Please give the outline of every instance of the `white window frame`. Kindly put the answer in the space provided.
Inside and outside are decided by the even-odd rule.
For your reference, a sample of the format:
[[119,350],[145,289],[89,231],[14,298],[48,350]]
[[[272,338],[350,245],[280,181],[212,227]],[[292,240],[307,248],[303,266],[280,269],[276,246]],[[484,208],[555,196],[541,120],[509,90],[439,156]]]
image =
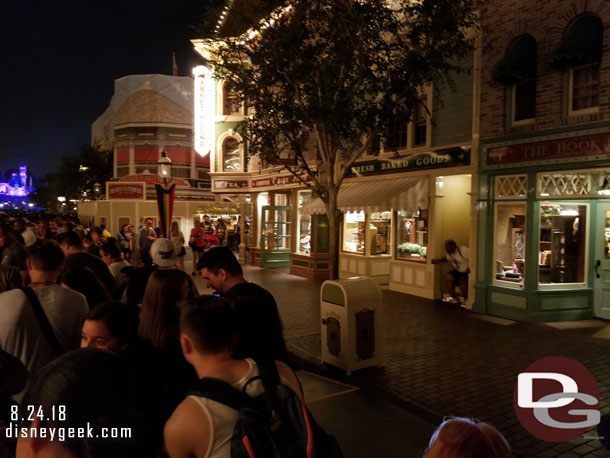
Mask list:
[[546,200],[537,202],[539,213],[538,221],[536,225],[537,229],[537,245],[539,245],[540,239],[540,227],[541,205],[572,205],[587,206],[585,226],[586,230],[584,269],[584,282],[568,283],[558,283],[552,284],[544,283],[540,283],[539,279],[539,263],[536,263],[536,279],[538,290],[553,290],[576,289],[580,289],[587,288],[587,286],[589,275],[589,244],[591,243],[590,230],[591,211],[590,204],[587,202],[576,200],[554,200],[550,201]]
[[[601,66],[599,62],[583,65],[569,68],[568,100],[568,112],[569,116],[578,116],[599,113],[599,104],[596,106],[578,110],[573,110],[573,95],[574,75],[574,71],[580,70],[589,67],[595,66],[599,67],[600,79],[599,83],[598,90],[601,90]],[[597,98],[601,99],[601,93],[599,93]]]
[[[525,217],[524,226],[527,227],[527,220],[528,216],[527,211],[527,202],[524,200],[502,200],[494,203],[493,232],[493,262],[494,268],[492,269],[493,273],[492,285],[504,287],[516,290],[523,290],[525,282],[525,277],[523,276],[523,282],[512,282],[496,279],[495,263],[497,256],[497,224],[498,208],[499,206],[514,205],[523,205],[525,212]],[[527,235],[526,237],[526,245],[524,248],[524,259],[527,259]],[[526,261],[525,265],[525,269],[529,268]]]
[[[511,126],[517,126],[530,125],[535,123],[536,117],[535,114],[534,117],[521,120],[515,120],[516,112],[516,89],[518,84],[526,82],[530,82],[532,80],[528,80],[512,84],[510,89],[511,93]],[[534,108],[534,113],[537,111]]]

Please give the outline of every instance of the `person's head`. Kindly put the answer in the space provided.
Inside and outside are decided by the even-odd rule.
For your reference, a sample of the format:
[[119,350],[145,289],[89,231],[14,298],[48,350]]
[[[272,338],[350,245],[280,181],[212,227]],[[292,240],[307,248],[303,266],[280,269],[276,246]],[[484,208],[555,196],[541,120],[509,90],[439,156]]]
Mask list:
[[145,221],[145,226],[149,228],[153,226],[153,220],[151,218],[147,218]]
[[209,215],[204,215],[203,218],[204,222],[207,223],[208,223],[210,218]]
[[177,343],[178,323],[179,312],[178,307],[188,296],[188,290],[187,274],[178,269],[157,269],[149,277],[142,301],[138,334],[141,338],[150,340],[154,346],[162,350],[166,348],[173,343]]
[[58,274],[63,264],[64,258],[64,254],[57,244],[47,241],[38,241],[27,248],[27,259],[26,264],[31,274],[33,271],[40,272],[44,272]]
[[194,220],[194,226],[195,228],[199,228],[201,224],[200,220],[197,218],[195,219]]
[[171,267],[175,265],[177,261],[177,257],[174,250],[174,246],[172,242],[168,239],[159,237],[152,244],[150,250],[151,257],[154,264],[162,268],[167,268]]
[[[43,419],[37,416],[32,421],[24,420],[20,426],[36,430],[28,438],[19,437],[17,445],[16,458],[52,457],[73,458],[124,458],[136,456],[146,458],[158,456],[162,443],[162,432],[150,417],[141,413],[141,401],[135,383],[121,383],[128,369],[119,357],[109,352],[95,349],[78,349],[60,356],[42,368],[33,378],[23,401],[37,411],[56,412],[54,419],[50,415]],[[95,434],[82,436],[68,434],[69,429],[88,428],[98,432],[103,428],[112,429],[131,428],[130,438],[110,439]],[[53,428],[58,434],[53,438],[39,434],[42,428]]]
[[509,444],[496,428],[486,423],[478,422],[466,418],[456,417],[444,421],[436,430],[431,437],[425,458],[476,458],[480,457],[491,458],[508,458],[512,457]]
[[71,221],[64,221],[62,225],[62,232],[69,232],[75,229],[75,224]]
[[14,221],[13,226],[14,230],[19,233],[23,233],[27,228],[26,221],[22,218],[18,218]]
[[235,320],[233,308],[229,302],[222,298],[214,296],[201,296],[188,300],[180,309],[180,343],[186,359],[192,363],[194,357],[226,352],[230,354],[235,339]]
[[120,230],[120,232],[124,234],[127,233],[129,228],[130,224],[123,224]]
[[448,254],[451,254],[457,251],[457,243],[453,240],[450,239],[445,242],[445,249]]
[[220,294],[223,295],[236,283],[244,282],[243,277],[243,271],[233,252],[228,247],[215,247],[202,255],[197,264],[197,269],[206,282],[206,286],[213,289]]
[[66,271],[62,272],[60,279],[61,285],[68,288],[81,293],[85,296],[90,309],[100,303],[105,302],[111,299],[110,295],[106,288],[91,269],[87,267],[75,267]]
[[9,247],[16,243],[16,240],[13,228],[10,224],[6,223],[2,223],[4,224],[0,224],[0,248],[5,247]]
[[65,255],[67,255],[83,251],[83,243],[81,237],[77,233],[73,231],[64,232],[59,235],[57,239],[58,243]]
[[96,348],[113,352],[117,354],[125,350],[137,340],[138,326],[138,316],[136,308],[117,301],[111,301],[97,304],[86,316],[82,327],[81,338],[81,348]]
[[106,240],[101,244],[100,251],[100,256],[103,261],[108,265],[112,264],[116,262],[120,262],[122,259],[121,251],[117,242],[116,239],[111,237]]
[[171,225],[171,227],[170,231],[172,236],[178,236],[179,234],[179,227],[178,222],[174,221],[173,221]]
[[57,223],[55,219],[50,219],[48,222],[48,226],[52,231],[56,231],[57,229]]
[[100,227],[95,227],[90,231],[90,235],[93,242],[96,242],[102,239],[103,233],[103,229]]

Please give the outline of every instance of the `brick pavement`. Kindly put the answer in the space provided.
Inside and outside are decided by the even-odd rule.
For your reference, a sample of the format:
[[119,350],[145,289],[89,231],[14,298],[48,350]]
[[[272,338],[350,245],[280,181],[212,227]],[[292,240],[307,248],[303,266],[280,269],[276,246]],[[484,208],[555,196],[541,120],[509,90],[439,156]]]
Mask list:
[[[509,441],[516,457],[610,457],[597,440],[580,438],[564,443],[550,443],[537,440],[521,427],[514,413],[512,398],[517,374],[534,361],[545,356],[560,355],[576,359],[590,369],[600,386],[602,414],[610,413],[610,340],[594,337],[595,333],[608,335],[608,325],[599,321],[563,324],[555,327],[549,325],[521,323],[473,314],[458,307],[394,292],[382,290],[382,309],[384,340],[384,367],[363,369],[346,378],[341,372],[327,367],[335,378],[342,378],[352,384],[379,389],[409,407],[439,418],[445,415],[471,416],[496,425]],[[319,363],[320,349],[320,326],[319,291],[320,283],[288,275],[284,270],[269,270],[245,267],[246,278],[260,284],[272,292],[277,300],[290,351],[297,355]],[[590,431],[587,435],[596,436],[596,431]]]

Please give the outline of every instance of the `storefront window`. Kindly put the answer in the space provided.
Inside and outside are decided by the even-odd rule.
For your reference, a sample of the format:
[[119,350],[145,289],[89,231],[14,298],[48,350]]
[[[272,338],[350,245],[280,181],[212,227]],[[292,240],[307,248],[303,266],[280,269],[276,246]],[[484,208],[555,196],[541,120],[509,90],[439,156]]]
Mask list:
[[312,219],[311,215],[304,215],[300,214],[300,208],[312,201],[312,195],[311,191],[299,191],[297,200],[298,200],[297,227],[297,252],[301,254],[311,254],[311,223]]
[[585,283],[585,277],[587,230],[587,205],[555,202],[551,203],[543,202],[540,205],[539,269],[539,284]]
[[397,211],[397,258],[404,259],[421,261],[426,259],[427,251],[427,210],[411,211],[403,211]]
[[525,271],[526,241],[525,233],[526,209],[525,203],[498,203],[496,206],[494,232],[494,248],[495,282],[507,286],[522,286],[524,281]]
[[391,254],[391,240],[392,212],[376,212],[370,214],[370,224],[369,228],[370,234],[370,254],[372,255]]
[[364,254],[365,246],[365,214],[362,210],[361,212],[348,212],[344,215],[343,238],[343,251],[361,254]]

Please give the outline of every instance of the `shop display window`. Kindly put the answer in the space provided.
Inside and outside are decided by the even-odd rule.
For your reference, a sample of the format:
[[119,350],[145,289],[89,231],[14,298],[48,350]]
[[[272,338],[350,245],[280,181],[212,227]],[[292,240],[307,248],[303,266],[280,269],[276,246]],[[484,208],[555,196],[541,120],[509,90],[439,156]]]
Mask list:
[[344,216],[343,233],[343,251],[353,253],[364,254],[365,246],[365,214],[362,210],[361,212],[346,212]]
[[526,218],[526,203],[507,203],[496,203],[494,231],[494,255],[495,277],[494,282],[506,286],[511,286],[522,287],[524,282],[525,270],[526,246],[525,226]]
[[298,191],[298,199],[297,226],[297,252],[301,254],[311,254],[311,241],[312,231],[311,227],[312,219],[312,215],[302,215],[299,210],[305,205],[311,202],[312,198],[312,194],[311,191]]
[[370,255],[391,254],[391,236],[392,216],[392,212],[375,212],[370,214],[369,223],[370,251]]
[[587,205],[570,203],[554,202],[541,202],[540,207],[539,261],[539,284],[546,285],[572,283],[585,283],[587,232]]
[[408,211],[401,210],[397,212],[397,234],[396,232],[397,243],[396,258],[419,261],[425,261],[427,254],[427,245],[428,241],[427,232],[428,223],[427,218],[428,210]]

